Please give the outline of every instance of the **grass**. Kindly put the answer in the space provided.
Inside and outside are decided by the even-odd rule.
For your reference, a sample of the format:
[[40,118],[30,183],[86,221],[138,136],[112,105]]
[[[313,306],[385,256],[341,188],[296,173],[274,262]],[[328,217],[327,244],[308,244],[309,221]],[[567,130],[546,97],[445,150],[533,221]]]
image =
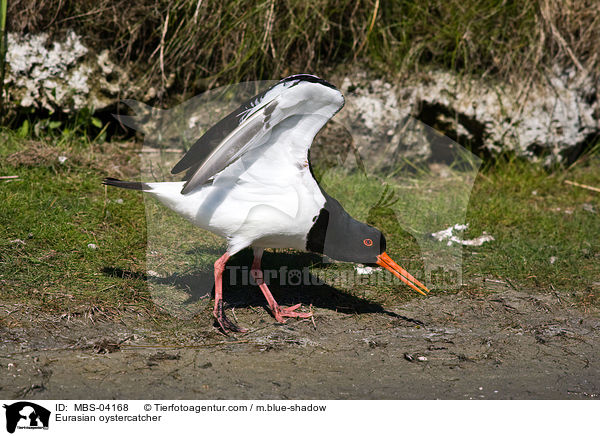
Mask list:
[[[160,267],[153,244],[165,246],[159,237],[165,226],[147,226],[147,220],[155,218],[171,223],[176,218],[157,209],[146,215],[142,194],[121,190],[106,190],[100,183],[104,176],[132,177],[136,171],[135,148],[130,144],[72,144],[58,146],[23,139],[8,131],[2,131],[0,141],[5,145],[0,152],[0,176],[17,175],[18,179],[0,179],[0,300],[30,304],[62,313],[75,313],[96,308],[116,310],[153,310],[157,289],[147,283],[146,271]],[[532,164],[519,161],[506,162],[484,169],[474,181],[473,190],[464,197],[464,211],[452,210],[448,195],[452,184],[460,185],[460,180],[426,183],[414,174],[384,181],[397,198],[390,200],[380,179],[341,171],[331,171],[323,175],[323,184],[355,215],[382,228],[388,237],[390,255],[418,276],[423,273],[421,255],[431,248],[423,232],[440,230],[463,219],[470,224],[466,237],[477,237],[485,230],[496,239],[479,247],[458,249],[463,262],[463,279],[471,287],[481,287],[480,277],[496,278],[539,291],[575,294],[586,304],[597,304],[600,273],[600,198],[596,192],[564,184],[564,179],[600,187],[600,157],[591,154],[568,170],[548,172]],[[207,232],[192,233],[184,226],[176,230],[184,235],[173,267],[159,272],[179,285],[179,301],[197,301],[207,296],[208,289],[194,290],[194,283],[210,280],[212,264],[222,249],[223,242]],[[284,252],[264,257],[267,267],[278,268],[283,263],[300,268],[310,265],[312,273],[345,292],[386,303],[413,298],[417,294],[394,282],[373,283],[360,278],[337,280],[342,272],[353,275],[353,267],[346,264],[320,264],[317,258]],[[404,216],[401,204],[410,205],[425,198],[441,213],[425,221],[416,219],[402,227],[394,217]],[[233,262],[240,267],[250,263],[250,253],[244,251]],[[69,157],[63,165],[57,161],[60,154]],[[365,207],[363,198],[370,198],[370,209]],[[447,291],[442,286],[433,293]],[[174,235],[162,235],[172,241]]]
[[533,165],[520,162],[514,162],[487,170],[476,185],[467,218],[472,225],[470,230],[475,234],[489,228],[497,241],[474,251],[467,251],[467,273],[477,273],[478,270],[494,276],[512,279],[537,287],[565,292],[599,294],[600,254],[598,243],[600,239],[600,198],[597,193],[565,184],[565,179],[600,187],[600,158],[596,156],[587,159],[570,170],[563,170],[550,173]]
[[[123,204],[109,200],[100,184],[101,172],[88,164],[99,161],[93,158],[85,164],[80,156],[90,152],[74,148],[56,149],[47,144],[42,148],[36,143],[20,139],[12,134],[3,132],[0,171],[3,175],[17,175],[18,179],[2,180],[1,194],[3,207],[0,216],[2,227],[0,239],[0,297],[4,300],[22,301],[67,312],[78,307],[139,305],[145,288],[142,281],[126,275],[122,277],[102,272],[108,267],[126,271],[144,271],[145,227],[143,209],[139,193],[121,192]],[[69,156],[63,165],[58,162],[58,155]],[[97,249],[90,249],[87,244],[95,244]],[[99,148],[96,155],[103,156]],[[40,156],[40,148],[46,152]],[[11,160],[11,156],[23,162]]]

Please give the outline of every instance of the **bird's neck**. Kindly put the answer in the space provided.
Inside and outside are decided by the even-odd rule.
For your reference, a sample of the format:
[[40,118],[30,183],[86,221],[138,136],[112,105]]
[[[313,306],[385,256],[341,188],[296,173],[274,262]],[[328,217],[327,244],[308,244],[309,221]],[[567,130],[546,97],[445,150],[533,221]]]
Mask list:
[[323,254],[333,259],[343,261],[354,261],[353,253],[348,251],[347,242],[348,235],[355,233],[357,228],[366,225],[351,217],[344,209],[339,202],[330,196],[321,189],[326,201],[315,220],[307,236],[307,240],[306,247],[307,251]]

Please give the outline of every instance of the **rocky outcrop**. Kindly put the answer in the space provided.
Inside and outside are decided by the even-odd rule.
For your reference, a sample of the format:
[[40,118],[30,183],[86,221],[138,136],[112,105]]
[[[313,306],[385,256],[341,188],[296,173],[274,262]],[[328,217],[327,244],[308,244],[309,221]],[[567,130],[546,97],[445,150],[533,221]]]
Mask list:
[[138,90],[132,87],[127,73],[109,59],[109,50],[96,54],[83,45],[79,36],[70,30],[64,40],[50,42],[47,34],[26,35],[20,36],[12,33],[8,33],[7,68],[5,82],[8,106],[14,108],[23,108],[44,109],[50,112],[59,111],[67,113],[79,110],[85,107],[98,110],[108,107],[124,96],[135,94]]
[[[380,167],[395,165],[399,161],[444,161],[448,150],[453,147],[449,138],[479,154],[496,155],[507,152],[546,164],[570,162],[593,138],[600,134],[600,107],[598,83],[589,76],[572,69],[557,69],[547,73],[543,82],[526,80],[516,85],[485,79],[460,76],[449,72],[433,71],[399,83],[370,77],[362,71],[334,81],[346,95],[346,108],[334,118],[347,132],[335,132],[338,138],[343,134],[352,140],[342,138],[341,142],[353,144],[359,155],[368,156],[369,161]],[[5,82],[8,106],[70,113],[86,107],[95,110],[106,109],[127,96],[148,103],[156,94],[153,88],[143,89],[135,86],[130,73],[110,60],[108,49],[97,54],[84,45],[78,35],[70,31],[62,41],[50,41],[47,34],[27,35],[8,34],[7,72]],[[189,118],[207,121],[206,113],[221,113],[213,109],[216,103],[205,97],[193,103],[198,106]],[[188,114],[189,104],[183,114]]]
[[565,162],[576,156],[584,146],[600,133],[600,107],[597,84],[588,76],[577,75],[574,70],[561,71],[557,68],[544,84],[534,83],[517,86],[458,76],[447,72],[431,72],[415,80],[394,84],[379,79],[371,80],[360,74],[344,78],[341,87],[346,96],[347,108],[339,114],[340,120],[350,130],[361,155],[385,155],[387,163],[399,157],[418,160],[436,158],[435,142],[423,124],[431,127],[474,151],[489,155],[511,152],[519,156],[549,164]]

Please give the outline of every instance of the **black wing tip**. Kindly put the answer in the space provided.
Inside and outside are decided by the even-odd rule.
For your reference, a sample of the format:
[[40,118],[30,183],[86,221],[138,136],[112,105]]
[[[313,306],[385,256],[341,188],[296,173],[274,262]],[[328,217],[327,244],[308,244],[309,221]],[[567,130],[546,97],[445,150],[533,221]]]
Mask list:
[[213,184],[214,178],[212,177],[205,181],[197,181],[192,184],[193,183],[190,183],[193,176],[194,171],[190,172],[192,173],[189,177],[186,175],[185,179],[187,179],[181,191],[180,191],[182,195],[188,194],[198,187],[201,186],[205,186]]
[[183,159],[182,159],[171,169],[170,173],[173,175],[177,174],[186,169],[184,166]]
[[329,82],[315,75],[304,73],[292,75],[281,80],[280,83],[284,83],[290,81],[304,81],[313,83],[317,83],[336,90],[338,88]]
[[108,177],[103,180],[102,184],[108,186],[113,186],[126,189],[145,191],[151,189],[149,185],[145,183],[141,182],[129,181],[124,181],[114,178]]

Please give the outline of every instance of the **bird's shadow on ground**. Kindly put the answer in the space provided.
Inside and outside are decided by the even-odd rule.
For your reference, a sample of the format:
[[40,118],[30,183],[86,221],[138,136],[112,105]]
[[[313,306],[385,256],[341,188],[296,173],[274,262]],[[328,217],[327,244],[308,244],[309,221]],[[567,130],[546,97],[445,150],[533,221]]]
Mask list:
[[[413,322],[418,324],[422,323],[387,310],[379,304],[338,289],[320,280],[309,271],[309,266],[314,265],[325,268],[334,264],[323,263],[322,256],[310,253],[265,253],[262,264],[266,282],[276,301],[283,306],[289,306],[299,303],[305,306],[313,306],[348,314],[379,313]],[[257,306],[267,307],[267,303],[258,286],[255,285],[250,275],[250,268],[253,258],[252,250],[244,250],[230,259],[223,275],[223,297],[227,306],[238,308],[245,308]],[[214,297],[214,282],[213,271],[196,271],[184,274],[176,273],[166,277],[154,277],[108,267],[102,271],[108,275],[122,277],[133,277],[150,281],[157,284],[172,286],[188,295],[185,305]]]

